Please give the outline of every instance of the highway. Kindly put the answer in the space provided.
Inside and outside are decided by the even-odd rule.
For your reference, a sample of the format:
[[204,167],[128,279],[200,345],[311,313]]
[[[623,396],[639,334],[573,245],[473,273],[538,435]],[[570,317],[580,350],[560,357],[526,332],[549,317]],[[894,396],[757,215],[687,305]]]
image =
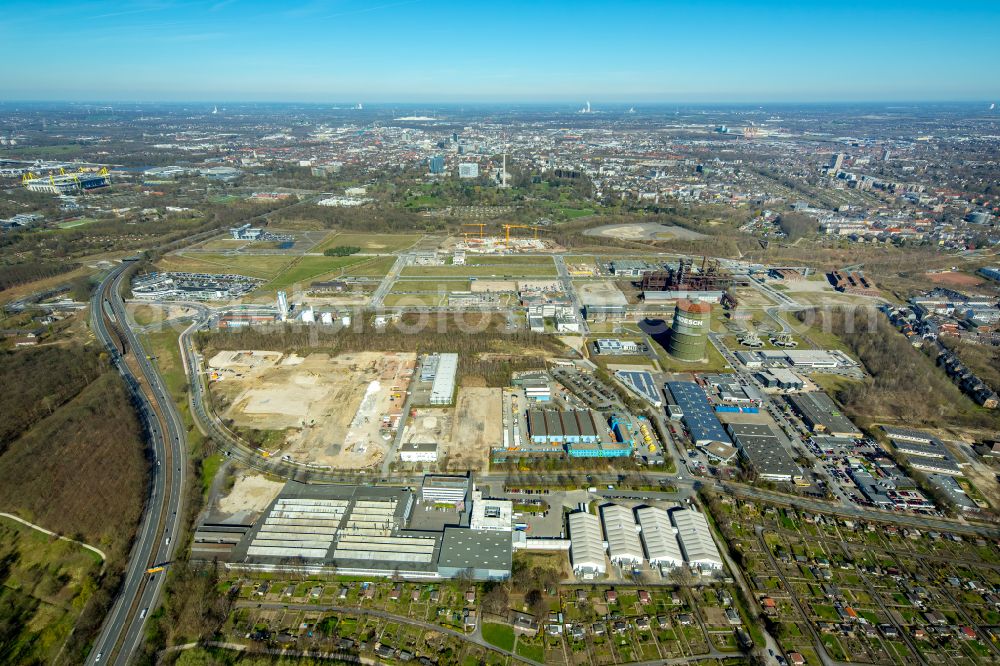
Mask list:
[[[158,603],[165,575],[145,573],[155,564],[171,561],[179,542],[175,537],[181,528],[186,462],[186,440],[182,421],[161,377],[146,355],[137,336],[130,328],[120,293],[121,284],[130,263],[125,262],[112,270],[102,281],[91,301],[91,325],[97,339],[108,348],[113,363],[123,377],[132,395],[141,419],[147,428],[152,450],[151,482],[142,519],[134,542],[121,588],[86,660],[87,664],[128,664],[142,644],[146,618]],[[136,376],[125,360],[130,353],[141,376]],[[113,329],[108,326],[108,319],[114,323]],[[125,357],[120,346],[124,341]],[[146,380],[145,390],[140,379]]]

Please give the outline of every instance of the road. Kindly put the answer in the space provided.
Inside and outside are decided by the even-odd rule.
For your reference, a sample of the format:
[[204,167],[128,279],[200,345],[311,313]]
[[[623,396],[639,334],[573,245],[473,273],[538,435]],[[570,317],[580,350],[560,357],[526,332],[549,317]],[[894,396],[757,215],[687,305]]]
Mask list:
[[586,344],[586,336],[589,332],[589,327],[583,312],[583,307],[568,271],[565,263],[564,258],[561,254],[555,254],[553,258],[556,266],[559,279],[565,294],[569,295],[572,301],[573,311],[580,324],[580,331],[584,338],[584,344]]
[[382,308],[385,297],[405,266],[409,263],[410,258],[409,254],[404,253],[397,256],[396,260],[387,275],[383,278],[375,292],[373,294],[370,303],[372,308],[376,310]]
[[[89,664],[106,663],[127,664],[141,646],[147,614],[158,603],[165,576],[145,573],[152,565],[172,560],[179,540],[170,538],[181,530],[186,462],[186,440],[182,421],[161,377],[146,355],[137,336],[130,328],[120,292],[121,284],[130,263],[126,262],[116,267],[103,279],[91,301],[91,326],[98,340],[108,348],[113,363],[125,380],[148,432],[153,455],[150,491],[145,501],[144,513],[133,545],[122,586],[85,663]],[[105,317],[106,312],[113,316],[119,334],[139,371],[139,377],[130,368]],[[145,380],[145,389],[139,378]]]

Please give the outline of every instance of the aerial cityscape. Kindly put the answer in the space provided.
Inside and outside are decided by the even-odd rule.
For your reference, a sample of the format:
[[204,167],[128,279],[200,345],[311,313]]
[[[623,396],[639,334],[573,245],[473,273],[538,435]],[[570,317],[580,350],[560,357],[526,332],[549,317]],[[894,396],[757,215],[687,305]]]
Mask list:
[[[822,666],[1000,664],[1000,113],[995,72],[1000,46],[965,31],[1000,27],[1000,10],[987,4],[877,3],[861,8],[808,9],[785,3],[712,3],[686,10],[659,3],[522,5],[487,10],[444,2],[267,3],[63,3],[12,8],[0,50],[11,64],[31,51],[34,65],[0,73],[0,656],[2,664],[289,664]],[[115,52],[72,67],[62,42],[78,33],[80,46]],[[770,40],[774,53],[740,52],[729,38]],[[934,33],[939,55],[920,42]]]

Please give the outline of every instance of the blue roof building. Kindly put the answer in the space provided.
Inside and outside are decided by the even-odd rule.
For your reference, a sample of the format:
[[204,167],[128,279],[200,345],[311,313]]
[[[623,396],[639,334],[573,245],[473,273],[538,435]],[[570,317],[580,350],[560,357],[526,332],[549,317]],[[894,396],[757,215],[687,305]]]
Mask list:
[[688,431],[693,442],[699,447],[714,442],[722,442],[728,444],[733,444],[731,440],[716,415],[704,391],[697,383],[688,381],[668,382],[666,386],[675,403],[683,410],[682,422]]

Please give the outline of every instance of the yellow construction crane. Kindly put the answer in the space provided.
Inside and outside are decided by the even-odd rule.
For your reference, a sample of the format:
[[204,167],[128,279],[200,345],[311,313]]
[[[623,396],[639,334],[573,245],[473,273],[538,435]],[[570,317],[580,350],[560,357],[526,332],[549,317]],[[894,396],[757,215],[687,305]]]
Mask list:
[[22,175],[22,184],[26,184],[30,182],[39,178],[35,173],[28,171]]
[[[484,223],[467,223],[462,225],[462,227],[478,227],[479,230],[478,235],[479,240],[484,238],[484,231],[486,224]],[[471,236],[475,237],[474,232],[468,231],[463,231],[463,235],[467,238]]]
[[509,245],[510,239],[510,230],[515,228],[532,229],[534,230],[534,238],[537,239],[538,235],[539,228],[534,226],[525,225],[509,224],[503,225],[505,232],[505,245]]

